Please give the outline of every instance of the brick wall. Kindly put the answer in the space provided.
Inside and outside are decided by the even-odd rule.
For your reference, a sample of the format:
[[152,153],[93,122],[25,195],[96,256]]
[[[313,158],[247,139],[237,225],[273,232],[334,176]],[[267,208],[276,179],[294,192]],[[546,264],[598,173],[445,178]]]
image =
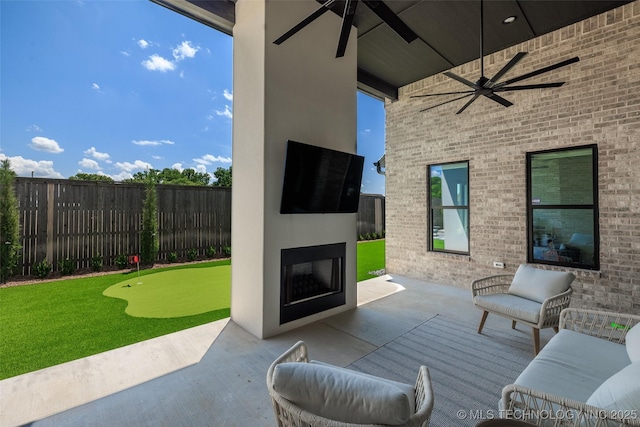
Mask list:
[[[459,101],[425,112],[418,111],[434,104],[434,98],[408,98],[412,95],[460,90],[465,87],[441,74],[400,88],[398,101],[386,102],[386,172],[387,268],[389,272],[468,288],[472,279],[487,275],[514,271],[527,257],[526,174],[526,153],[556,148],[598,144],[599,176],[600,271],[568,269],[575,274],[573,306],[640,312],[640,42],[640,0],[627,5],[485,57],[485,75],[492,76],[519,51],[530,52],[504,79],[517,76],[579,55],[580,62],[521,83],[567,81],[562,88],[509,92],[503,95],[515,104],[508,109],[485,98],[479,99],[460,115],[455,114],[465,101]],[[427,164],[469,160],[470,200],[470,256],[428,252]],[[453,69],[454,73],[474,82],[480,75],[478,60]],[[505,262],[506,270],[498,270],[492,267],[493,260]]]

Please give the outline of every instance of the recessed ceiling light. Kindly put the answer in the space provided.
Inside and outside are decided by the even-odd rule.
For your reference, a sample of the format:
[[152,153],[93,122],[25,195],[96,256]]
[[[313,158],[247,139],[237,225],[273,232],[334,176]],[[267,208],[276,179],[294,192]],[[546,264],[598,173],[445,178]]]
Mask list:
[[506,18],[501,22],[504,24],[510,24],[516,21],[517,17],[515,16],[510,16]]

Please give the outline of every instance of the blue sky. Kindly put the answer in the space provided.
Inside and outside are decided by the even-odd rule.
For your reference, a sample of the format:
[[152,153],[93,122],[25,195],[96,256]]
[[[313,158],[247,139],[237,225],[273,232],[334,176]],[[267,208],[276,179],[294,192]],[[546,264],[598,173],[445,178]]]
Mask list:
[[[123,1],[14,1],[0,0],[0,159],[9,158],[17,175],[56,178],[67,178],[79,172],[106,174],[119,181],[148,168],[192,168],[211,174],[218,167],[228,168],[232,163],[232,38],[148,1],[141,0]],[[358,154],[366,156],[362,192],[384,194],[384,177],[377,174],[372,164],[384,153],[384,107],[382,102],[358,93]]]

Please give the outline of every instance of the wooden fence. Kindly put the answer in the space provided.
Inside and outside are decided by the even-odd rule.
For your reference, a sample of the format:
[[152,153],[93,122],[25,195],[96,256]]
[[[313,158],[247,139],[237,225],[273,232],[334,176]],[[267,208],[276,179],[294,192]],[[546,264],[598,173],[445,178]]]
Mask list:
[[[90,267],[91,257],[102,256],[104,265],[114,265],[116,256],[140,253],[140,237],[145,185],[125,183],[108,183],[68,180],[55,180],[32,178],[16,178],[16,192],[19,206],[21,230],[23,231],[22,274],[28,275],[35,264],[46,258],[56,269],[61,261],[67,258],[75,261],[78,269]],[[196,249],[199,255],[204,255],[207,248],[213,246],[219,254],[224,247],[231,245],[231,190],[227,188],[163,185],[157,185],[159,250],[158,259],[165,260],[170,252],[176,252],[179,257],[184,257],[189,250]]]
[[[77,269],[90,268],[92,257],[102,256],[104,265],[114,265],[117,256],[140,253],[140,237],[145,188],[143,184],[121,183],[108,183],[85,181],[32,178],[16,178],[15,186],[19,207],[20,223],[23,234],[21,275],[32,274],[32,267],[46,258],[57,270],[61,261],[68,258],[75,261]],[[207,248],[213,246],[217,253],[222,253],[223,248],[231,246],[231,188],[166,185],[157,185],[159,250],[158,260],[166,260],[169,253],[176,252],[179,258],[186,258],[188,250],[197,249],[199,257],[205,255]],[[384,229],[384,196],[361,195],[358,216],[358,236],[376,232],[381,233]]]
[[357,218],[357,230],[358,236],[363,236],[375,233],[382,234],[385,230],[385,197],[381,195],[377,195],[361,194],[359,202]]

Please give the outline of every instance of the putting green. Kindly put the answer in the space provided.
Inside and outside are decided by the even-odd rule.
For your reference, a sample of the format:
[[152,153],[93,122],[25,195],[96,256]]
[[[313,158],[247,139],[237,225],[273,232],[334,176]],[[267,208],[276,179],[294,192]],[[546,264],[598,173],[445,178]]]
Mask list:
[[103,295],[128,301],[125,312],[133,317],[156,318],[168,318],[189,316],[230,307],[231,269],[230,264],[205,268],[192,268],[159,272],[141,276],[133,275],[129,279],[111,286],[104,291]]

